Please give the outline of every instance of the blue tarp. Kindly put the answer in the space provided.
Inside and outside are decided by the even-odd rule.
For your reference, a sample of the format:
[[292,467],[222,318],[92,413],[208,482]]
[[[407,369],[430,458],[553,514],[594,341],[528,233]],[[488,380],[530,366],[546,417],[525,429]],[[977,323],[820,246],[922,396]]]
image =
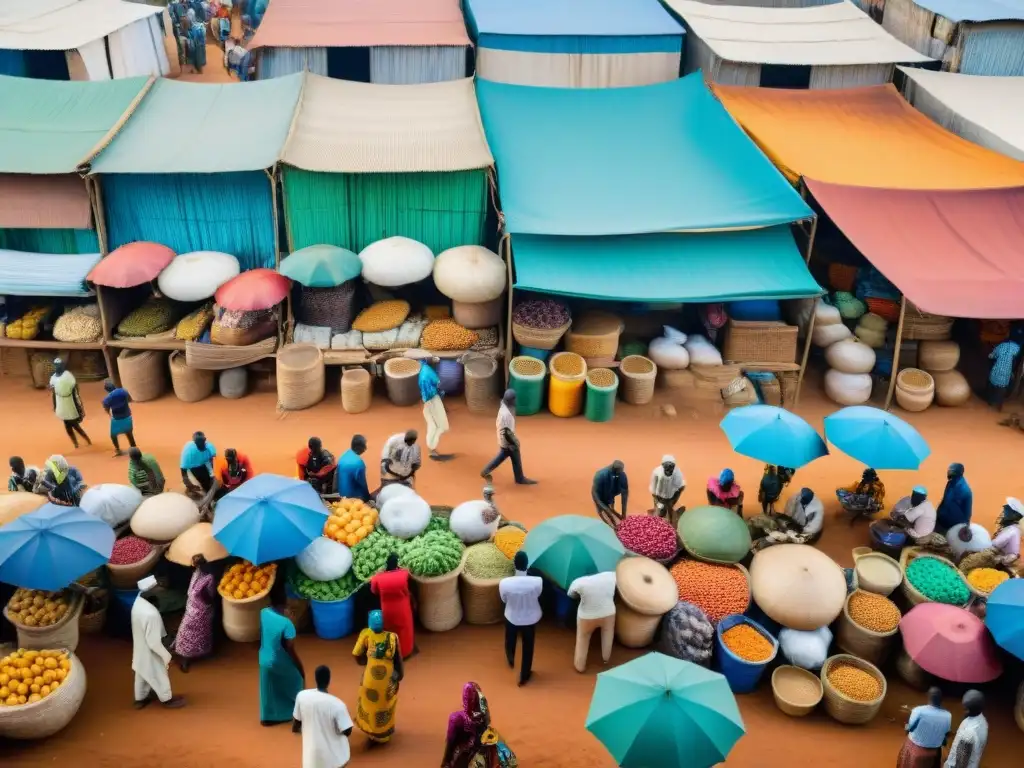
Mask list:
[[915,4],[923,8],[955,22],[967,21],[972,22],[983,22],[1005,20],[1024,20],[1024,0],[971,0],[967,2],[963,0],[914,0]]
[[632,88],[584,89],[543,88],[477,81],[477,93],[489,145],[496,160],[501,204],[509,233],[586,236],[732,229],[770,226],[812,217],[812,211],[709,91],[700,72],[668,83]]
[[91,292],[85,281],[88,274],[100,259],[100,253],[76,254],[53,254],[33,253],[8,250],[0,250],[0,295],[16,296],[69,297],[89,296]]

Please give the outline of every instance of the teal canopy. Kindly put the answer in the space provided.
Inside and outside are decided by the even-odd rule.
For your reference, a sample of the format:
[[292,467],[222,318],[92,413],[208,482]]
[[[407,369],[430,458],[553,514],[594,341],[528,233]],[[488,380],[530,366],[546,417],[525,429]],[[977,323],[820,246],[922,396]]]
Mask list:
[[702,231],[771,226],[813,217],[811,209],[709,91],[700,72],[667,83],[639,87],[596,89],[567,89],[513,85],[477,80],[477,94],[488,142],[496,161],[500,198],[508,232],[516,234],[599,236],[676,231]]
[[625,555],[625,549],[613,530],[597,518],[574,515],[562,515],[547,519],[529,531],[522,547],[528,557],[530,567],[541,572],[559,586],[566,590],[576,578],[616,569],[619,560]]
[[516,288],[583,298],[645,302],[713,302],[755,299],[784,299],[820,295],[822,291],[808,271],[787,225],[763,229],[703,234],[657,234],[611,237],[550,237],[516,234],[511,238]]
[[358,255],[349,250],[330,245],[312,245],[294,252],[281,262],[279,270],[281,274],[302,285],[315,288],[327,288],[334,287],[360,276],[362,268],[362,263]]

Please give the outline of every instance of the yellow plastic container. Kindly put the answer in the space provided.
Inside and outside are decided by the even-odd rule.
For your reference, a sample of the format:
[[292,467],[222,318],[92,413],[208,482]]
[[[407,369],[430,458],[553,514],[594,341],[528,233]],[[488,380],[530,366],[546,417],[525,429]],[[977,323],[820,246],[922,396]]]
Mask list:
[[585,379],[568,380],[555,376],[550,376],[549,383],[548,403],[550,411],[554,416],[567,418],[580,415],[583,409],[585,394]]

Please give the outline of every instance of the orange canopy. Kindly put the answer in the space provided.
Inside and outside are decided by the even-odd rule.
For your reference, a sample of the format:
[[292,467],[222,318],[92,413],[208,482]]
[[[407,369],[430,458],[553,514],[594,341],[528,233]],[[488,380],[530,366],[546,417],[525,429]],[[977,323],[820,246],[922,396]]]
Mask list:
[[834,90],[797,90],[715,85],[713,89],[730,113],[791,181],[806,177],[829,183],[876,188],[950,190],[1001,188],[1024,186],[1024,163],[971,143],[940,127],[908,104],[891,84]]

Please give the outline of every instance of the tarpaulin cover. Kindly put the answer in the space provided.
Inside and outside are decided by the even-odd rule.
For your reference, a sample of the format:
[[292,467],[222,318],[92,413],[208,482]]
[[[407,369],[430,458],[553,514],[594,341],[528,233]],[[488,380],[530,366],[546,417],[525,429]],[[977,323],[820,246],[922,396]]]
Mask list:
[[755,299],[785,299],[819,295],[822,291],[809,273],[787,225],[753,230],[716,233],[664,233],[616,237],[554,237],[514,234],[511,239],[516,277],[515,288],[577,297],[642,302],[712,302]]
[[655,0],[515,0],[467,0],[467,17],[471,16],[474,30],[481,35],[550,36],[680,36],[684,34],[682,26]]
[[468,46],[470,42],[466,31],[459,0],[315,0],[272,0],[249,46],[251,51],[261,47],[331,47],[408,46]]
[[477,81],[477,93],[489,145],[497,161],[500,196],[508,232],[557,235],[614,235],[680,230],[708,230],[768,226],[811,217],[811,210],[710,94],[700,72],[668,83],[630,88],[580,89],[533,87]]
[[95,82],[66,82],[0,76],[0,173],[53,174],[73,173],[107,143],[121,122],[132,110],[151,81],[144,77]]
[[971,0],[967,3],[963,0],[914,0],[915,4],[925,9],[955,22],[966,21],[980,22],[1006,20],[1024,20],[1024,0]]
[[725,86],[712,86],[726,108],[787,176],[794,180],[802,176],[837,184],[896,189],[976,189],[1024,186],[1024,164],[967,141],[932,122],[902,99],[892,84],[833,90],[799,90]]
[[0,228],[52,228],[87,229],[92,226],[92,212],[90,199],[83,179],[77,175],[66,174],[45,176],[21,174],[0,174]]
[[118,0],[0,0],[0,48],[16,50],[41,50],[64,51],[74,49],[105,37],[137,21],[162,13],[162,7]]
[[90,172],[103,174],[218,173],[268,169],[277,162],[285,142],[302,86],[304,76],[300,73],[271,80],[224,84],[208,84],[159,79],[125,127],[92,163]]
[[1024,313],[1024,259],[1021,255],[1021,245],[1024,241],[1024,188],[991,190],[925,191],[872,189],[828,184],[808,179],[808,188],[833,221],[868,260],[905,294],[907,299],[926,312],[948,316],[987,319],[1019,319]]
[[87,275],[100,259],[100,253],[76,254],[54,254],[32,253],[0,249],[0,295],[23,296],[73,297],[90,295],[90,290],[85,281]]

